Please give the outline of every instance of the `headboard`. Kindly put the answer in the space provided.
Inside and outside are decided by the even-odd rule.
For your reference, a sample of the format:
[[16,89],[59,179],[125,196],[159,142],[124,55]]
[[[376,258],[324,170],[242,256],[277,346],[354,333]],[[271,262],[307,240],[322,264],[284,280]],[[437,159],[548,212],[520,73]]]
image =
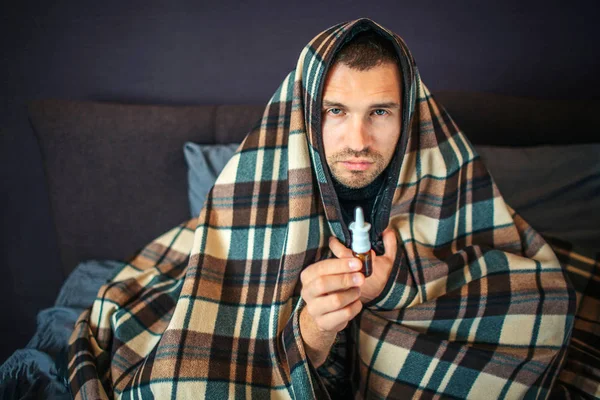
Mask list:
[[[102,102],[57,100],[36,100],[29,104],[30,119],[42,153],[53,216],[64,270],[67,274],[81,261],[87,259],[125,259],[164,231],[189,218],[186,171],[182,148],[185,141],[201,143],[239,143],[261,116],[265,105],[209,105],[187,106],[137,105]],[[591,141],[586,132],[598,132],[598,118],[591,119],[598,103],[547,101],[479,93],[441,92],[435,94],[436,99],[447,108],[453,118],[474,144],[525,146],[541,144],[585,143]]]
[[41,149],[63,268],[68,273],[81,261],[87,259],[125,259],[161,233],[190,218],[187,194],[186,168],[183,156],[183,145],[187,140],[202,143],[234,143],[242,140],[252,123],[257,122],[264,107],[248,105],[198,106],[171,106],[139,105],[59,100],[32,101],[29,108],[30,118]]

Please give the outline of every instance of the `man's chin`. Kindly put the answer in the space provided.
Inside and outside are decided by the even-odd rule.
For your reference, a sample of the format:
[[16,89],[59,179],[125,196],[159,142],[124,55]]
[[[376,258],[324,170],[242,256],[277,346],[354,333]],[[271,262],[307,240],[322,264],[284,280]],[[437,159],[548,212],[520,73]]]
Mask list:
[[334,173],[334,178],[338,183],[347,188],[354,189],[361,189],[367,186],[375,180],[375,178],[358,173],[352,173],[348,176],[340,176]]

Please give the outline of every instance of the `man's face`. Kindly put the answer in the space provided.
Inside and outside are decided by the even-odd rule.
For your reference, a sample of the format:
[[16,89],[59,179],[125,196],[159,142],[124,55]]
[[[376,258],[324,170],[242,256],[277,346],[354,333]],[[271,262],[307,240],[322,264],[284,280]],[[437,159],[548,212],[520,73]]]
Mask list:
[[387,62],[364,71],[353,69],[342,63],[335,63],[327,74],[324,88],[322,110],[322,134],[326,160],[335,179],[345,186],[352,188],[362,188],[374,181],[388,165],[394,154],[401,130],[401,87],[400,74],[396,64]]

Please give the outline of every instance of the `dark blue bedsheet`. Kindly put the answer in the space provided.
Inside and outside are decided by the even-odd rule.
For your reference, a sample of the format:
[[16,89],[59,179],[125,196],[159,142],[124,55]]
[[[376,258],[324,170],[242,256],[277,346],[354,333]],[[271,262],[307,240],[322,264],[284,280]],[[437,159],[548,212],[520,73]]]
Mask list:
[[0,399],[72,399],[67,380],[67,344],[75,323],[81,312],[92,304],[101,285],[111,278],[123,263],[115,261],[93,261],[83,262],[72,272],[64,284],[53,307],[43,310],[37,315],[37,328],[35,334],[25,348],[15,351],[0,368]]

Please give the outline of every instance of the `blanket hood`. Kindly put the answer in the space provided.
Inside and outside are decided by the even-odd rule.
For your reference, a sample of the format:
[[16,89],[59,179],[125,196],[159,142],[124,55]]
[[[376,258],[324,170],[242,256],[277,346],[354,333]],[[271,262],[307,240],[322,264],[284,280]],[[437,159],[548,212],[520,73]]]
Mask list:
[[332,183],[331,175],[324,156],[322,133],[321,108],[324,83],[328,72],[338,51],[358,34],[367,31],[375,32],[393,44],[398,56],[402,82],[402,125],[400,138],[393,158],[388,166],[389,170],[371,215],[367,217],[372,224],[371,237],[373,247],[377,254],[383,253],[381,234],[388,224],[393,196],[397,183],[409,136],[415,108],[417,79],[416,65],[408,47],[400,37],[371,20],[366,18],[336,25],[317,35],[301,52],[295,73],[301,73],[301,90],[305,124],[312,164],[318,183],[320,196],[323,203],[327,220],[332,234],[349,247],[350,243],[350,235],[347,225],[342,218],[339,201]]

